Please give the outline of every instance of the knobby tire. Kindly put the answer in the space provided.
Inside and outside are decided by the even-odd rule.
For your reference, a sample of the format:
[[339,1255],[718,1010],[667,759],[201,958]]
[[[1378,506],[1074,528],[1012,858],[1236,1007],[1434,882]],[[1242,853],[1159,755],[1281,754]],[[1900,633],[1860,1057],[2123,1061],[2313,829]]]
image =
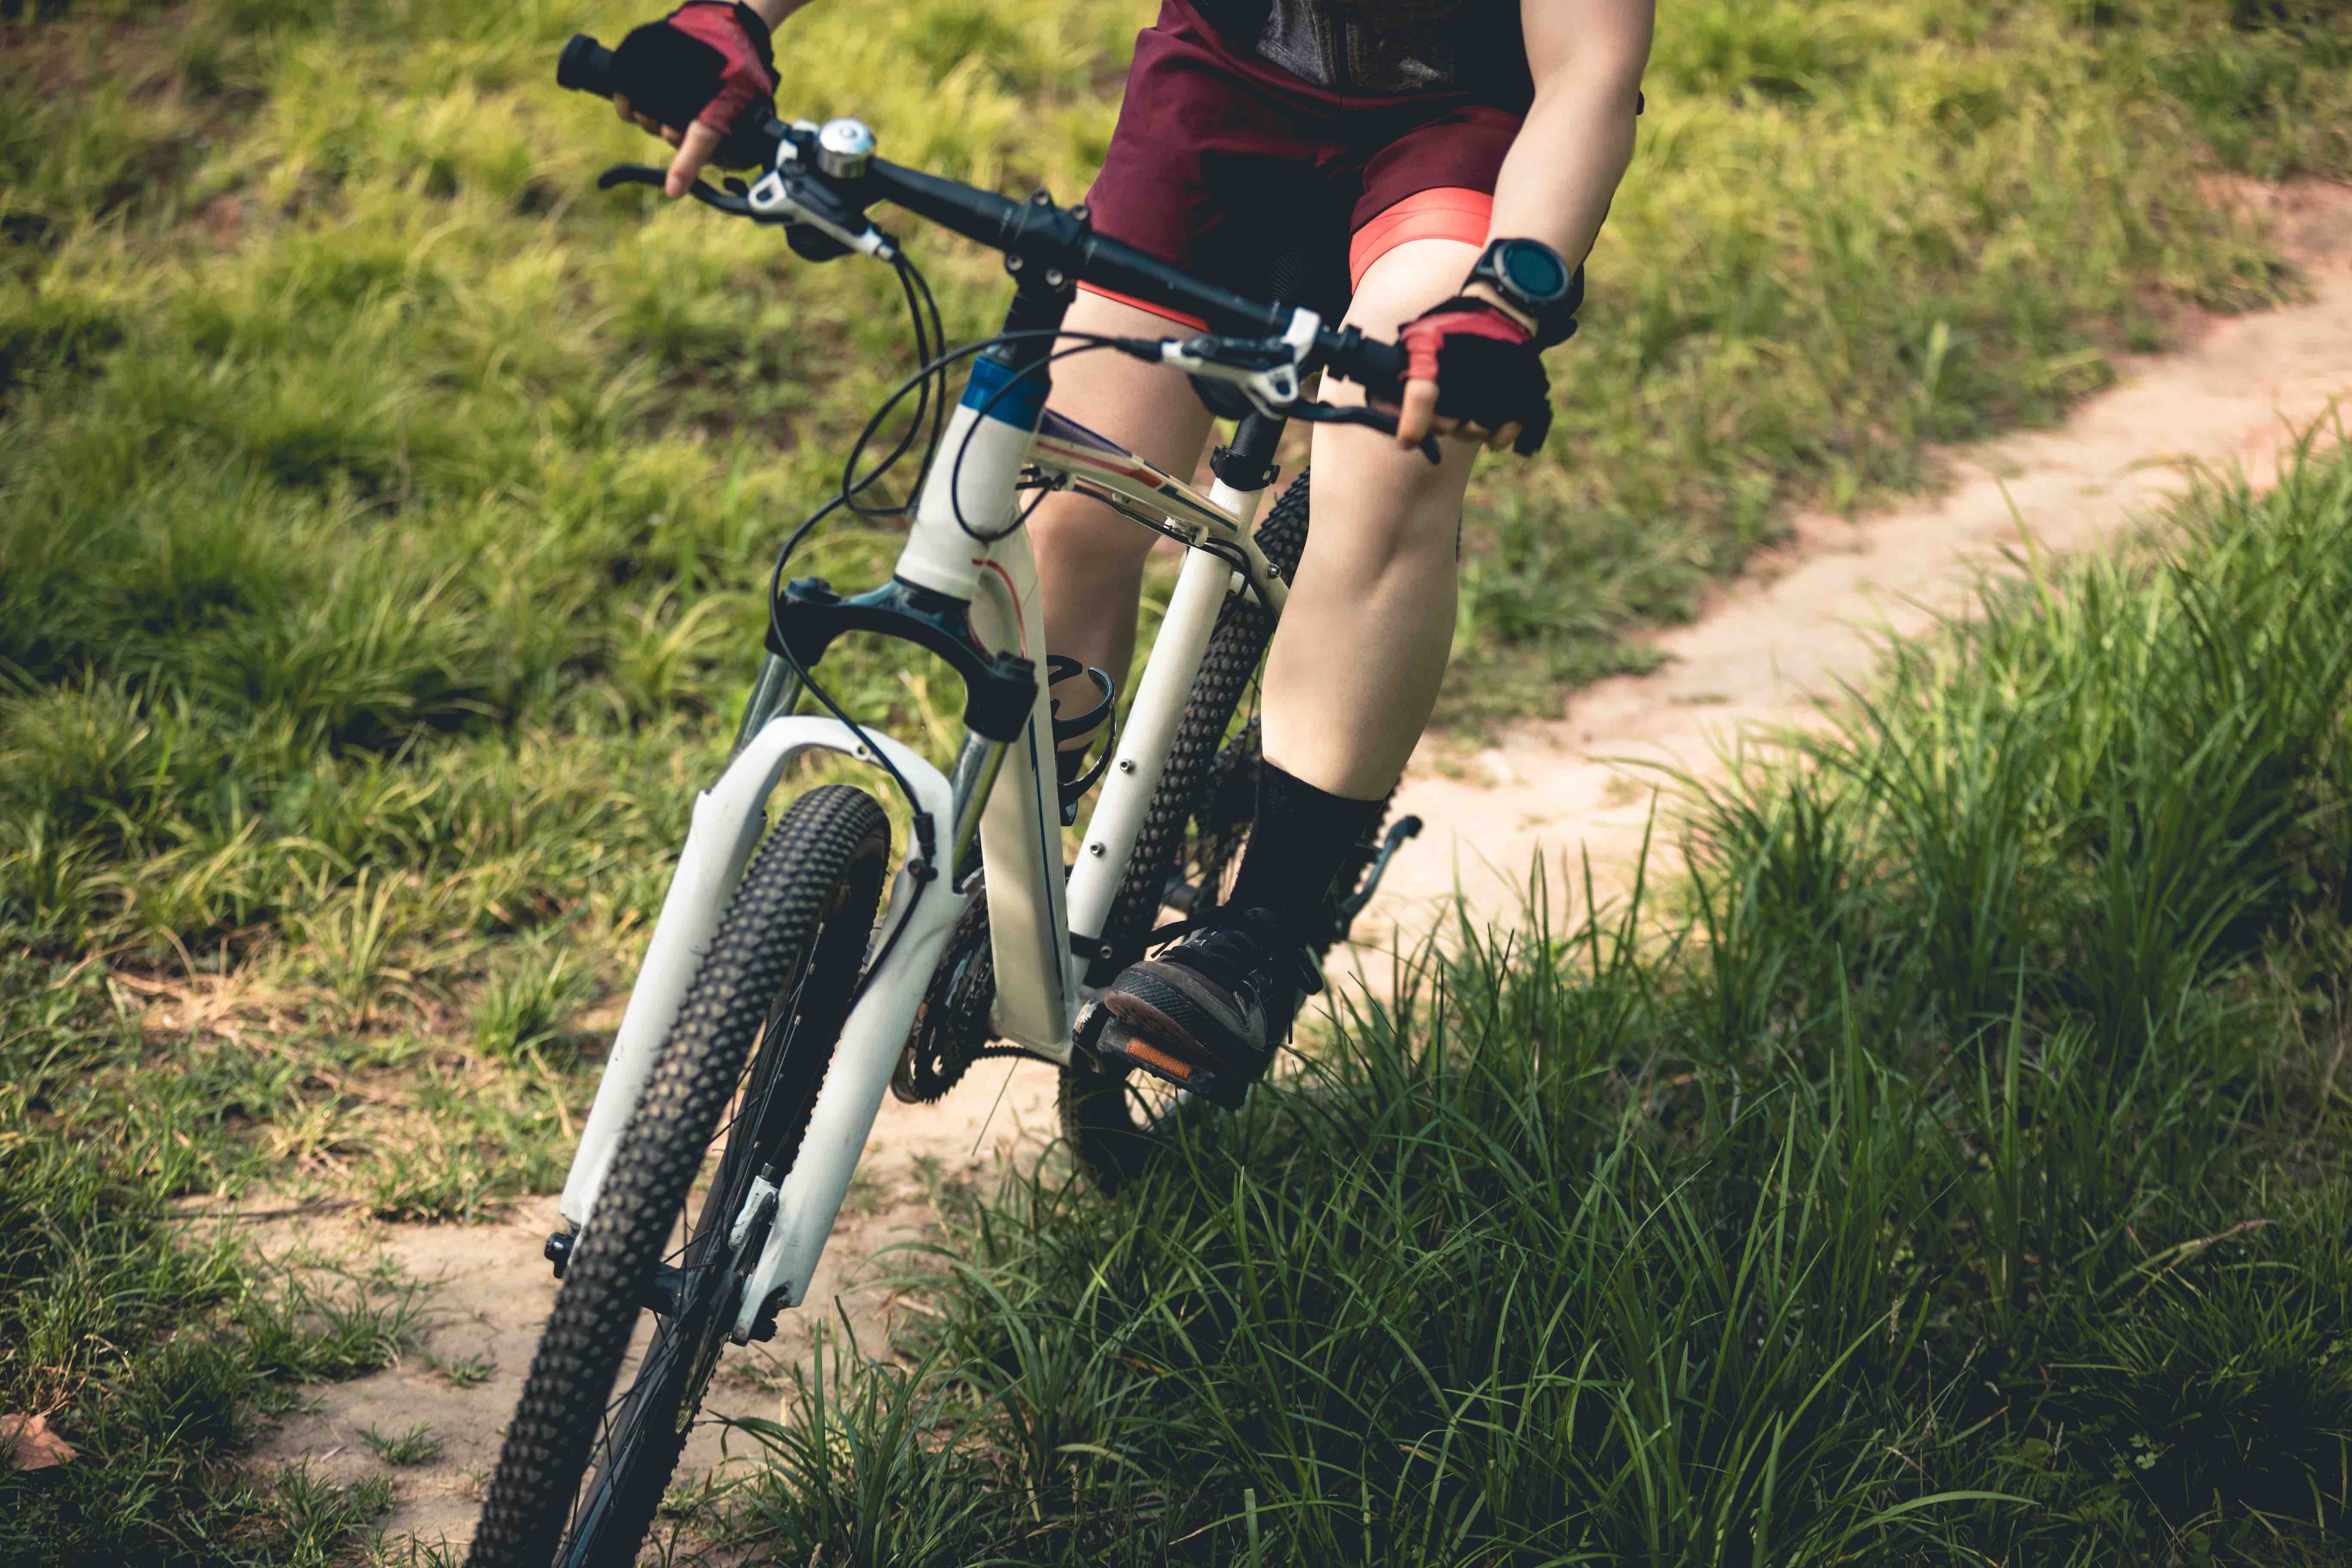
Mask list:
[[[736,1318],[739,1278],[768,1236],[773,1215],[730,1249],[727,1234],[759,1173],[781,1184],[797,1153],[852,999],[888,866],[889,829],[881,806],[861,790],[828,785],[804,794],[782,815],[745,872],[681,1005],[572,1255],[490,1483],[468,1563],[474,1568],[621,1568],[635,1562],[681,1453],[712,1363]],[[683,1281],[628,1389],[614,1398],[614,1386],[660,1264],[678,1256]],[[738,1106],[699,1216],[676,1255],[668,1247],[730,1102]]]

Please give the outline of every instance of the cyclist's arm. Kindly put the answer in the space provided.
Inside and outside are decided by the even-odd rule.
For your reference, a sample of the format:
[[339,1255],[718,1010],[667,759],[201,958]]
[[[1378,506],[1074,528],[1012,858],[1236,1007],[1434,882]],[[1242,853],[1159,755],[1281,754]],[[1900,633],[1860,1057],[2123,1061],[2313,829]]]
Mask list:
[[1655,0],[1522,0],[1522,25],[1535,90],[1532,105],[1500,171],[1495,191],[1489,238],[1521,237],[1541,240],[1574,262],[1589,253],[1633,150],[1637,93],[1651,46]]

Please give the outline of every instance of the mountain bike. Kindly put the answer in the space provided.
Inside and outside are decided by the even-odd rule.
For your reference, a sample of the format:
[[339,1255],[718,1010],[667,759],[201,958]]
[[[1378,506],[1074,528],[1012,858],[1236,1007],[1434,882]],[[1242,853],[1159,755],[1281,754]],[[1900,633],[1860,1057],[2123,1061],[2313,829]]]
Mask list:
[[[1105,1188],[1133,1179],[1185,1117],[1184,1098],[1097,1056],[1100,992],[1144,950],[1160,910],[1206,909],[1223,897],[1250,823],[1258,731],[1242,710],[1306,538],[1308,478],[1303,472],[1253,533],[1286,419],[1394,425],[1381,411],[1319,404],[1307,390],[1316,371],[1396,396],[1403,352],[1278,300],[1265,303],[1201,281],[1090,229],[1084,207],[1006,197],[882,161],[864,124],[768,121],[760,177],[693,187],[703,205],[772,226],[806,260],[864,256],[898,271],[919,363],[853,447],[838,493],[799,526],[778,554],[763,656],[727,766],[701,795],[560,1199],[564,1226],[545,1247],[562,1284],[488,1490],[469,1562],[480,1568],[630,1563],[646,1538],[722,1349],[768,1338],[808,1288],[885,1094],[936,1100],[982,1055],[1014,1053],[1056,1068],[1062,1128],[1077,1162]],[[1049,654],[1023,497],[1075,489],[1185,547],[1184,562],[1127,716],[1097,766],[1066,789],[1056,773]],[[1206,495],[1045,405],[1053,363],[1082,352],[1121,352],[1187,373],[1215,411],[1239,419]],[[853,634],[911,643],[961,678],[964,738],[947,772],[834,700],[818,675],[829,647]],[[919,270],[867,210],[884,202],[1000,251],[1016,289],[1002,331],[982,343],[940,353],[939,314]],[[890,581],[856,594],[785,574],[794,548],[824,517],[838,509],[912,516]],[[1079,279],[1207,321],[1213,329],[1181,339],[1069,339],[1062,317]],[[875,794],[841,784],[808,788],[769,822],[769,799],[793,762],[814,752],[868,765],[907,805],[911,841],[893,875],[889,819]],[[1416,819],[1363,840],[1331,888],[1318,952],[1342,939]],[[610,96],[610,54],[583,34],[563,51],[560,84]],[[874,504],[878,477],[910,454],[921,463],[908,507]],[[860,455],[909,396],[914,412],[890,451],[860,476]],[[1102,790],[1067,868],[1061,833],[1097,779]],[[660,170],[622,165],[599,184],[661,184]],[[619,1375],[646,1313],[652,1335],[625,1387]],[[968,363],[961,395],[950,410],[943,377]],[[1107,710],[1112,682],[1091,671]]]

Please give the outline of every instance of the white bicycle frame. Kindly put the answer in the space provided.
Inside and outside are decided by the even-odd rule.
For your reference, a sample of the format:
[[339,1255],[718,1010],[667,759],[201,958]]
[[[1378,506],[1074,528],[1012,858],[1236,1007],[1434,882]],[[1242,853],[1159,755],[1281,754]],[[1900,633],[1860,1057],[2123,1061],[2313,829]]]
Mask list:
[[[880,954],[842,1032],[734,1330],[738,1343],[749,1338],[764,1309],[802,1302],[950,930],[979,881],[952,872],[975,812],[993,943],[996,1035],[1051,1061],[1067,1062],[1076,1016],[1097,992],[1084,984],[1087,961],[1110,955],[1101,938],[1224,597],[1245,582],[1271,615],[1279,616],[1286,589],[1249,534],[1264,490],[1239,491],[1221,481],[1206,495],[1085,427],[1005,394],[1012,374],[982,361],[950,420],[895,576],[970,604],[973,631],[992,652],[1012,650],[1034,661],[1039,679],[1029,723],[1009,748],[970,736],[951,778],[895,739],[827,717],[791,715],[799,689],[772,658],[754,694],[745,736],[720,778],[697,799],[689,831],[566,1180],[560,1209],[574,1228],[587,1224],[613,1155],[735,886],[766,825],[768,795],[796,757],[821,749],[878,765],[877,746],[913,791],[912,806],[948,869],[919,865],[913,848],[889,889],[868,955]],[[1075,488],[1189,548],[1097,802],[1066,884],[1038,579],[1027,534],[1013,522],[1024,477]]]

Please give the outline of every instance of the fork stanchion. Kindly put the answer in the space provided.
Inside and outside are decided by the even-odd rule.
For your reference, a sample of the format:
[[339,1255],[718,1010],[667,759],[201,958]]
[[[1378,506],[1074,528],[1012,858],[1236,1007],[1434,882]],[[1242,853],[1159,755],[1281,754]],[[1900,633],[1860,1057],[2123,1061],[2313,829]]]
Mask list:
[[789,712],[798,702],[803,688],[802,677],[788,660],[772,652],[764,652],[759,672],[746,703],[729,760],[732,761],[766,723],[780,712]]
[[961,889],[979,866],[979,832],[986,807],[1009,749],[1009,743],[969,731],[950,776],[954,815],[948,858],[951,870],[950,887]]

